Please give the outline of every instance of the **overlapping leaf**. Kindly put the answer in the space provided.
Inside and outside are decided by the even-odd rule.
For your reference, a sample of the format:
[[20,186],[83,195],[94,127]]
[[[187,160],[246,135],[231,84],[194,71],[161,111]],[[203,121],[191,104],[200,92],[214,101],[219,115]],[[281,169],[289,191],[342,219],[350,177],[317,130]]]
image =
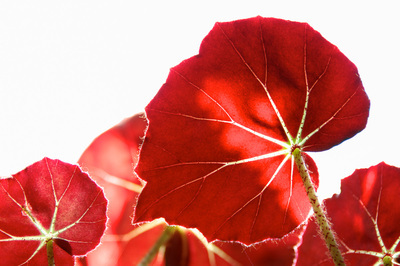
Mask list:
[[[228,243],[219,241],[215,241],[214,244],[228,254],[232,256],[232,259],[236,261],[241,265],[269,265],[292,266],[295,260],[297,252],[297,248],[305,228],[304,225],[293,232],[285,236],[284,238],[276,240],[269,240],[247,247],[246,247],[239,243],[235,242],[230,242]],[[217,265],[233,265],[231,264],[227,264],[226,261],[217,260]]]
[[[383,259],[390,261],[395,265],[400,265],[400,207],[398,199],[400,187],[400,169],[383,163],[366,169],[356,170],[352,175],[342,180],[341,193],[324,201],[328,215],[330,216],[333,228],[336,233],[344,259],[348,265],[383,265]],[[309,223],[303,238],[303,242],[299,249],[298,265],[334,265],[327,255],[327,248],[318,235],[315,223]]]
[[[138,194],[142,187],[133,170],[138,160],[138,150],[143,141],[147,122],[143,114],[138,114],[130,118],[126,119],[119,124],[103,133],[92,142],[79,159],[79,163],[83,169],[87,170],[94,179],[104,188],[105,194],[109,201],[108,214],[109,218],[107,231],[102,241],[102,245],[88,255],[84,260],[88,265],[104,266],[115,265],[136,265],[144,258],[160,237],[167,224],[161,221],[153,221],[144,225],[132,225],[131,220],[132,213],[136,203]],[[205,245],[193,234],[187,230],[181,228],[167,244],[168,250],[163,254],[154,258],[151,265],[164,265],[165,260],[174,261],[179,261],[186,257],[186,263],[190,262],[189,257],[196,257],[197,261],[208,261],[208,253]],[[178,242],[179,238],[188,239],[186,243]]]
[[132,263],[139,262],[145,255],[160,235],[165,226],[150,226],[148,229],[154,228],[152,234],[145,233],[145,237],[139,235],[146,232],[145,228],[135,231],[131,223],[132,212],[137,199],[137,196],[142,187],[133,170],[138,161],[138,149],[143,140],[147,122],[142,113],[126,119],[119,124],[105,132],[95,139],[83,153],[78,162],[84,170],[88,171],[93,178],[104,188],[105,195],[109,201],[109,207],[107,211],[109,219],[109,225],[102,241],[102,245],[94,251],[89,254],[86,259],[90,265],[117,265],[120,261],[125,262],[129,261]]
[[166,248],[166,252],[165,257],[168,258],[168,251],[171,258],[168,262],[166,258],[166,265],[185,265],[196,266],[211,265],[226,266],[253,265],[274,265],[291,266],[296,256],[296,250],[304,228],[300,228],[282,239],[276,240],[270,240],[248,247],[236,242],[230,242],[216,241],[212,243],[205,243],[205,239],[195,231],[183,229],[178,230],[174,236],[175,238],[170,240],[170,249]]
[[[136,172],[147,183],[139,198],[135,213],[135,222],[149,221],[163,216],[168,223],[198,228],[208,239],[238,240],[248,244],[268,238],[281,237],[297,227],[308,215],[310,208],[300,177],[295,168],[291,154],[294,148],[299,147],[304,151],[318,151],[328,149],[354,135],[365,127],[368,115],[369,103],[355,66],[341,52],[307,24],[268,18],[257,17],[249,19],[217,24],[203,41],[198,55],[183,62],[172,69],[166,82],[146,109],[149,125]],[[312,177],[317,184],[317,169],[311,158],[304,154]]]
[[[146,224],[131,226],[131,216],[138,192],[142,188],[132,170],[138,159],[138,148],[142,141],[147,123],[143,116],[139,114],[125,120],[118,125],[105,132],[95,139],[82,155],[79,162],[83,169],[87,170],[96,181],[104,187],[105,194],[109,200],[108,214],[109,218],[107,231],[102,240],[102,245],[88,255],[83,261],[89,265],[136,265],[143,259],[160,237],[167,225],[161,221],[154,221]],[[297,243],[299,234],[295,234],[291,237],[278,242],[274,241],[266,242],[253,247],[246,248],[239,244],[222,242],[208,243],[200,233],[179,227],[153,260],[151,265],[162,265],[170,263],[174,265],[245,265],[251,263],[270,263],[276,259],[285,265],[291,265],[294,257],[294,247]]]
[[87,174],[82,172],[79,167],[56,160],[45,158],[9,178],[0,180],[0,251],[1,263],[5,265],[19,265],[25,263],[29,263],[33,265],[47,265],[48,261],[46,249],[46,244],[50,241],[54,241],[54,257],[55,263],[65,265],[73,265],[73,256],[83,256],[98,245],[105,229],[107,203],[102,190]]

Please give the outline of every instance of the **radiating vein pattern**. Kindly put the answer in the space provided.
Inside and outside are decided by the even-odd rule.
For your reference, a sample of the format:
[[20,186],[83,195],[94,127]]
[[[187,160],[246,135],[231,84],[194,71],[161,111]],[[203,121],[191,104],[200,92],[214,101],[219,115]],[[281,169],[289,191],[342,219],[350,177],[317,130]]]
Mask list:
[[[237,55],[238,55],[243,63],[246,67],[251,73],[253,78],[255,78],[265,91],[269,101],[273,108],[281,124],[281,125],[285,132],[290,145],[294,144],[293,143],[293,139],[277,107],[268,90],[267,85],[267,59],[266,50],[264,49],[263,52],[264,52],[265,66],[266,71],[265,72],[265,80],[264,84],[249,65],[240,52],[235,46],[231,39],[227,36],[224,30],[220,27],[221,30],[224,35],[229,42],[232,47]],[[263,44],[263,37],[261,34],[261,43]],[[265,46],[263,45],[263,49]],[[262,35],[262,30],[261,33]]]
[[[280,237],[294,229],[307,217],[310,207],[299,173],[295,169],[292,153],[295,149],[311,151],[318,151],[328,149],[351,137],[364,128],[368,114],[369,103],[355,67],[341,52],[307,24],[268,18],[255,17],[251,19],[225,23],[217,23],[202,43],[199,54],[172,68],[166,82],[146,108],[146,114],[149,124],[136,171],[141,178],[147,182],[139,197],[134,220],[140,222],[162,217],[169,223],[198,228],[209,239],[239,240],[245,243],[261,241],[267,237]],[[304,154],[314,183],[318,183],[318,173],[315,164],[309,156]]]
[[[372,224],[375,230],[375,234],[376,240],[381,248],[380,252],[370,250],[354,249],[350,248],[343,240],[342,242],[343,246],[345,246],[347,250],[344,254],[360,254],[372,256],[379,258],[378,263],[382,261],[386,256],[390,256],[391,259],[400,256],[400,251],[396,251],[400,241],[400,235],[390,248],[387,247],[384,242],[383,237],[379,228],[379,224],[378,222],[380,210],[383,184],[382,182],[383,176],[382,168],[380,170],[382,171],[380,174],[376,174],[376,178],[380,181],[375,183],[375,186],[380,188],[378,194],[376,201],[377,202],[375,212],[375,216],[373,216],[360,198],[353,194],[353,198],[359,205]],[[369,189],[374,189],[370,187]]]
[[304,67],[305,85],[306,89],[305,92],[306,94],[304,106],[302,118],[299,127],[296,137],[295,142],[296,144],[301,143],[301,139],[304,126],[306,119],[309,102],[309,100],[310,94],[313,89],[321,78],[323,77],[327,70],[329,65],[332,58],[332,56],[329,57],[328,61],[324,70],[323,71],[315,81],[312,85],[313,86],[309,87],[309,80],[307,72],[307,27],[305,27],[304,32],[305,30],[304,47]]
[[[374,218],[364,204],[358,197],[353,194],[354,199],[358,202],[362,209],[370,220],[375,230],[376,236],[376,240],[379,244],[381,250],[380,252],[371,250],[353,249],[348,246],[345,241],[341,240],[341,244],[345,247],[346,250],[343,255],[358,254],[369,256],[373,256],[378,258],[377,262],[379,265],[386,256],[390,256],[392,258],[396,258],[400,256],[400,251],[396,252],[398,246],[400,241],[400,236],[390,249],[387,248],[384,242],[378,226],[378,218],[380,202],[381,194],[381,188],[380,190],[377,202],[378,202],[377,207],[376,214]],[[381,185],[380,183],[380,187],[382,187]]]
[[255,213],[250,232],[250,239],[253,232],[253,229],[257,219],[260,208],[260,204],[262,196],[264,192],[274,180],[281,169],[286,162],[290,157],[289,153],[288,155],[285,156],[285,157],[272,176],[266,185],[264,186],[260,192],[250,199],[242,206],[225,220],[218,228],[217,231],[227,222],[240,212],[248,205],[252,202],[259,198],[256,211]]
[[[10,178],[1,180],[1,187],[0,196],[7,198],[1,198],[2,211],[8,210],[9,214],[6,221],[0,218],[0,249],[4,252],[16,242],[20,242],[21,248],[14,252],[18,256],[9,258],[11,263],[40,263],[47,260],[45,249],[53,254],[53,241],[61,240],[70,245],[72,255],[78,255],[83,251],[75,251],[74,246],[79,245],[81,250],[84,245],[95,247],[98,243],[105,226],[106,219],[105,212],[107,203],[101,190],[87,175],[80,171],[78,167],[55,160],[45,158],[41,161],[37,162]],[[92,229],[96,232],[102,228],[96,240],[94,235],[86,238],[81,235],[76,235],[73,228],[79,224],[88,230]],[[78,186],[86,191],[79,191]],[[84,193],[91,193],[95,191],[92,195]]]

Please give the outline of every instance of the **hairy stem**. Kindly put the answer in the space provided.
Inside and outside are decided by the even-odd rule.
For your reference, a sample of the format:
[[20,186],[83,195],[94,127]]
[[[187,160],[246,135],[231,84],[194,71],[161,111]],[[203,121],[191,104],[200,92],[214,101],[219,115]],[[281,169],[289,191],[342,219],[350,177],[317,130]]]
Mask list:
[[48,262],[48,266],[54,266],[55,264],[54,258],[53,243],[54,242],[53,239],[49,239],[46,243],[47,254]]
[[157,241],[138,265],[142,266],[146,266],[150,264],[158,252],[160,248],[161,247],[167,242],[176,230],[176,227],[174,226],[167,226]]
[[323,237],[333,260],[336,266],[340,266],[345,265],[343,258],[339,249],[332,230],[326,217],[325,213],[320,204],[310,176],[300,151],[297,147],[292,153],[294,157],[297,167],[302,178],[305,189],[308,196],[311,204],[313,208],[315,217],[320,229],[321,233],[321,237]]

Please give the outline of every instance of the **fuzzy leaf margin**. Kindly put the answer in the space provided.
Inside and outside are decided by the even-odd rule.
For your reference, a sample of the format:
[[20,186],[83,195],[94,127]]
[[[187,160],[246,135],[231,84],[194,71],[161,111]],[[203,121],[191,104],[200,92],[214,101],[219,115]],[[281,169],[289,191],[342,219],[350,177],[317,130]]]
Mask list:
[[8,265],[17,265],[27,263],[39,265],[48,265],[46,250],[46,244],[50,241],[54,241],[53,251],[55,264],[73,265],[74,261],[73,256],[83,256],[100,244],[100,239],[105,231],[107,219],[106,215],[107,201],[101,188],[85,173],[76,165],[72,165],[61,161],[44,158],[11,177],[0,180],[0,255],[2,262]]
[[[300,177],[295,168],[291,152],[296,148],[306,151],[319,151],[328,149],[353,136],[365,127],[369,112],[369,102],[356,68],[341,52],[307,24],[271,18],[256,17],[225,23],[217,23],[202,43],[199,54],[183,62],[172,69],[166,82],[145,110],[149,124],[136,172],[147,183],[139,197],[133,222],[142,222],[164,217],[168,223],[197,228],[211,241],[218,239],[238,241],[249,244],[269,238],[279,238],[293,230],[307,218],[310,208]],[[319,184],[316,166],[310,157],[303,153],[315,184]]]
[[[331,221],[333,229],[336,232],[342,254],[347,265],[383,265],[383,259],[390,260],[395,265],[400,265],[400,231],[399,227],[400,219],[400,205],[397,199],[400,189],[400,168],[388,165],[383,162],[367,169],[358,169],[350,176],[342,180],[341,187],[341,193],[323,201]],[[317,225],[312,221],[308,225],[298,252],[297,265],[333,265],[327,254],[327,248],[317,233]]]

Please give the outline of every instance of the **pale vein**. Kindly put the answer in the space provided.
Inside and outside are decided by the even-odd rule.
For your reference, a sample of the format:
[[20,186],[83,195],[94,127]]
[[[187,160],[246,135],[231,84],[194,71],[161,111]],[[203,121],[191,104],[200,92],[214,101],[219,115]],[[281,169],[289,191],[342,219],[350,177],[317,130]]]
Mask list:
[[[281,124],[282,128],[283,128],[288,139],[291,145],[292,143],[293,145],[293,139],[285,124],[285,123],[277,107],[270,94],[266,85],[261,81],[252,68],[251,68],[242,55],[237,49],[230,38],[229,38],[225,32],[219,24],[217,24],[223,34],[243,63],[257,81],[262,87],[266,93],[269,100]],[[263,57],[267,58],[266,53]],[[262,37],[262,41],[263,43],[263,39]],[[264,49],[264,53],[266,52]],[[267,61],[266,64],[267,66]]]

